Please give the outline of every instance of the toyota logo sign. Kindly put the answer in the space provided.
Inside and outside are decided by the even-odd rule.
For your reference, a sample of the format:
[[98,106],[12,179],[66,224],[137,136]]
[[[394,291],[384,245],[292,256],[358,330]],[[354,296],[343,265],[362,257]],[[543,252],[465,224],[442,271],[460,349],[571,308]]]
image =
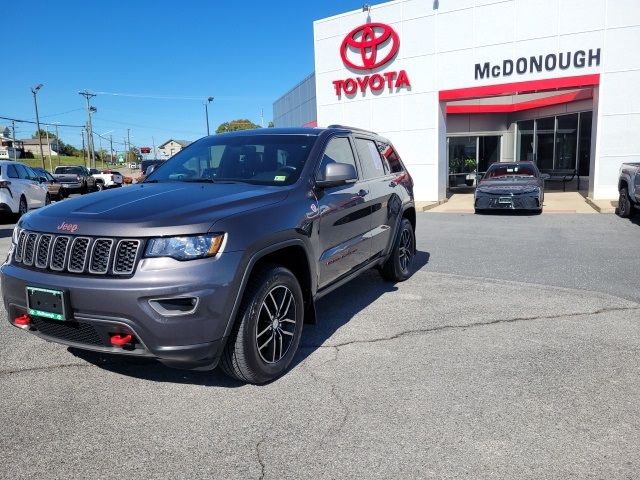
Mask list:
[[370,70],[381,66],[389,62],[396,54],[399,48],[399,36],[390,26],[382,23],[369,23],[358,27],[351,31],[344,39],[341,45],[340,52],[343,61],[346,66],[356,70]]

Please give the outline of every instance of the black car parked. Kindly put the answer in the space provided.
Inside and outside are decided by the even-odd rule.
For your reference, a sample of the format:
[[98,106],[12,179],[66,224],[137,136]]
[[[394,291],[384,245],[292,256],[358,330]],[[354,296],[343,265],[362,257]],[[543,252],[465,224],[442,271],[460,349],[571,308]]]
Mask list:
[[375,266],[385,279],[396,282],[408,279],[415,250],[416,215],[412,179],[389,141],[373,132],[338,126],[326,129],[265,129],[208,136],[192,144],[155,169],[143,183],[59,203],[24,217],[15,229],[8,261],[1,268],[2,292],[10,323],[44,338],[78,348],[157,359],[174,367],[211,369],[220,364],[226,373],[247,382],[262,383],[281,375],[294,358],[302,333],[303,322],[315,321],[315,300]]
[[513,163],[496,163],[492,164],[477,185],[474,196],[474,207],[476,213],[488,210],[529,210],[541,213],[543,209],[544,197],[544,180],[550,177],[546,174],[541,174],[533,162],[515,162]]

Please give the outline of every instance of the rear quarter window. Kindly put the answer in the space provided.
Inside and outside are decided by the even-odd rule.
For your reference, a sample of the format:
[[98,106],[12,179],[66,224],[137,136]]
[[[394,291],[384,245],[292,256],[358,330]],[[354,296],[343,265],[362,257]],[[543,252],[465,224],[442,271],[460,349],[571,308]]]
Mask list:
[[387,143],[378,141],[377,146],[380,153],[387,164],[389,169],[391,173],[399,173],[404,171],[404,167],[401,161],[399,156],[395,150],[393,146]]

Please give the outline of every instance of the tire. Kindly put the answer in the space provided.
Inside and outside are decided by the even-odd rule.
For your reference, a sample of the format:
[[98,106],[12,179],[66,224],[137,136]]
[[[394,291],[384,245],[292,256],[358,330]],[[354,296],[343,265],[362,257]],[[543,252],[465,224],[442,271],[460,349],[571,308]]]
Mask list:
[[88,193],[89,191],[87,183],[84,183],[80,190],[80,194],[83,195]]
[[17,214],[18,218],[20,218],[25,214],[28,212],[28,204],[26,198],[23,196],[21,196],[20,200]]
[[61,188],[59,192],[59,199],[61,200],[68,197],[69,193],[66,189],[62,188]]
[[104,184],[101,182],[96,182],[95,186],[95,190],[98,191],[102,191],[104,188]]
[[392,252],[380,271],[383,278],[388,281],[399,282],[407,280],[411,273],[411,264],[415,254],[415,240],[413,228],[411,222],[406,218],[402,218],[399,232],[395,241]]
[[[253,274],[246,288],[236,321],[221,358],[220,366],[226,374],[241,381],[256,384],[262,384],[275,379],[284,373],[294,358],[301,338],[304,316],[304,304],[302,292],[298,281],[291,271],[281,266],[270,264],[261,267]],[[275,321],[277,325],[274,331]]]
[[45,199],[45,206],[50,205],[51,203],[51,199],[49,194],[47,192]]
[[628,192],[626,188],[621,188],[619,193],[619,197],[618,206],[616,209],[616,214],[623,218],[630,218],[633,214],[633,209],[634,207],[629,197]]

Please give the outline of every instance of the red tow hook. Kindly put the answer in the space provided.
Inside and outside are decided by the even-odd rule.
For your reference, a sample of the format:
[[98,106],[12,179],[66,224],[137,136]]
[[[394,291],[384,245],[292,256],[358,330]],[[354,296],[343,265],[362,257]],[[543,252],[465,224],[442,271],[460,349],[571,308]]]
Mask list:
[[115,335],[111,335],[110,339],[111,343],[115,346],[122,347],[130,343],[133,339],[133,335],[129,334],[124,335],[114,334]]
[[29,316],[26,314],[24,314],[19,316],[14,319],[14,325],[20,328],[27,329],[28,329],[31,324],[31,320]]

